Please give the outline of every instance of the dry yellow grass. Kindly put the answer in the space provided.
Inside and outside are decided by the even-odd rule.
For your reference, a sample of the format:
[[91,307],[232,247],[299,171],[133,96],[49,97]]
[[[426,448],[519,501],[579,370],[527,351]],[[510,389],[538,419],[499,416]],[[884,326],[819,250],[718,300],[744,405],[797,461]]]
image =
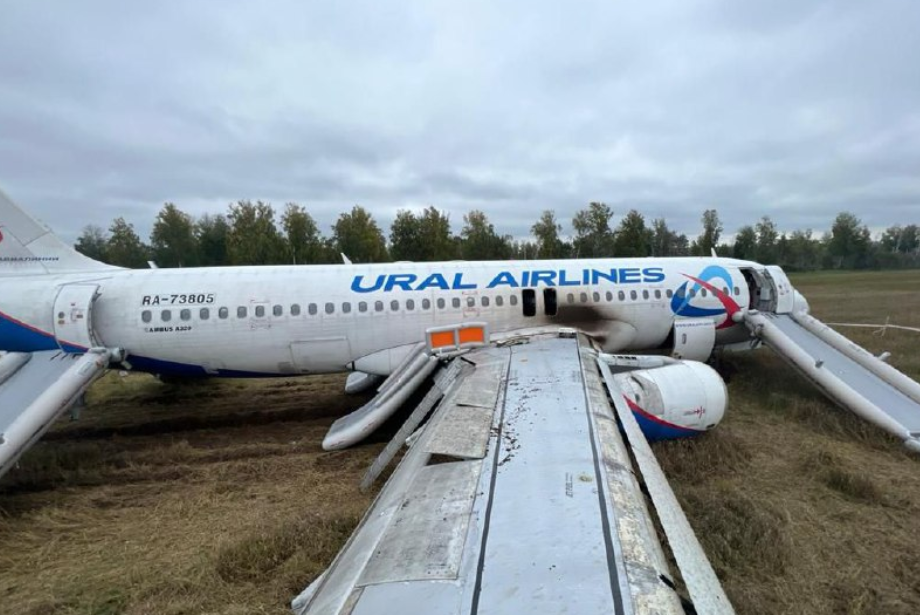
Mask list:
[[[915,546],[920,527],[920,458],[907,452],[901,443],[849,413],[835,407],[768,349],[727,358],[732,374],[729,383],[729,413],[720,428],[700,440],[658,443],[655,450],[739,613],[920,613],[920,555]],[[920,327],[920,271],[878,274],[816,274],[796,277],[793,282],[810,301],[814,315],[824,321],[883,322],[889,315],[892,323]],[[920,377],[920,334],[890,331],[883,337],[865,329],[848,329],[843,332],[873,352],[892,351],[892,363],[916,379]]]
[[0,592],[4,599],[2,612],[39,614],[246,613],[288,613],[287,602],[329,563],[371,501],[357,490],[358,479],[380,445],[373,444],[348,453],[324,454],[318,445],[332,418],[359,405],[363,400],[342,396],[343,377],[167,385],[145,376],[120,377],[111,374],[95,388],[82,421],[61,424],[23,460],[22,469],[5,480],[0,503]]
[[[111,374],[95,385],[81,421],[60,423],[0,485],[0,593],[3,613],[59,614],[289,613],[287,602],[328,564],[372,499],[357,490],[359,478],[383,444],[379,441],[346,452],[323,453],[318,445],[331,421],[365,401],[342,395],[344,377],[165,384],[145,376]],[[720,428],[703,439],[656,444],[656,451],[739,613],[920,613],[920,557],[914,544],[920,532],[920,461],[883,433],[831,405],[767,349],[728,358],[730,411]],[[820,274],[795,279],[821,320],[896,323],[920,327],[920,271],[894,274]],[[893,351],[892,363],[920,378],[920,335],[844,331],[874,352]]]

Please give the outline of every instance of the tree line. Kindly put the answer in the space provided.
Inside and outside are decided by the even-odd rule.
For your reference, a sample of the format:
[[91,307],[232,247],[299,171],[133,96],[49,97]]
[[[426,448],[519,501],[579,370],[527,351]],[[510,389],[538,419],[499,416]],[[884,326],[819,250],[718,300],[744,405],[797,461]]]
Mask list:
[[464,215],[460,233],[454,234],[448,214],[430,205],[422,211],[399,210],[386,237],[370,212],[358,205],[339,216],[325,237],[313,217],[301,204],[287,203],[278,221],[271,203],[244,200],[231,204],[225,214],[208,214],[195,219],[172,203],[166,203],[156,216],[148,242],[142,241],[131,223],[118,216],[106,231],[98,226],[86,226],[74,247],[91,258],[125,267],[142,268],[151,260],[161,267],[341,263],[343,254],[353,262],[539,259],[709,255],[714,248],[717,254],[782,266],[790,270],[893,268],[920,266],[920,229],[917,224],[893,225],[874,240],[868,228],[852,213],[838,213],[829,231],[817,236],[811,229],[781,233],[769,215],[737,230],[731,243],[721,241],[724,228],[715,209],[703,211],[700,234],[694,239],[670,229],[664,217],[648,222],[638,210],[629,210],[616,227],[612,226],[613,210],[603,202],[591,202],[571,219],[572,235],[563,236],[563,227],[553,210],[544,210],[531,228],[530,238],[519,240],[497,231],[484,212],[475,209]]

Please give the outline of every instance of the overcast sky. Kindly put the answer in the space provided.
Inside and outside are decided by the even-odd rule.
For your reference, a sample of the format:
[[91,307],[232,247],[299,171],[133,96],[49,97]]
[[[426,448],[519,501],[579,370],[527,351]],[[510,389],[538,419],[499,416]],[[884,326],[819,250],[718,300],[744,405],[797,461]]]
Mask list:
[[386,232],[397,209],[434,205],[450,212],[455,232],[469,209],[483,209],[500,231],[524,237],[542,209],[555,209],[570,233],[570,215],[594,199],[607,202],[620,217],[631,207],[691,235],[698,233],[700,213],[716,207],[728,234],[767,213],[784,230],[810,227],[824,231],[839,211],[851,210],[873,229],[920,220],[920,2],[913,0],[807,2],[803,0],[616,2],[503,1],[473,2],[202,2],[0,1],[0,188],[71,241],[87,223],[106,226],[119,214],[134,222],[144,239],[162,202],[171,201],[193,214],[224,212],[228,202],[243,198],[302,203],[327,232],[336,215],[357,203],[370,209]]

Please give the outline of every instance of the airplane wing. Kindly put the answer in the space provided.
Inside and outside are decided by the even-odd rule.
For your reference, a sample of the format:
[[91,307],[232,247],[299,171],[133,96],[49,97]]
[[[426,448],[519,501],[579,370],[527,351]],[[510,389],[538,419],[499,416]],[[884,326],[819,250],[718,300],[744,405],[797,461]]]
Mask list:
[[[635,447],[633,440],[644,439],[633,419],[623,438],[616,399],[629,418],[620,376],[631,372],[628,364],[645,365],[646,358],[600,356],[587,336],[570,333],[522,337],[468,351],[447,363],[437,361],[433,386],[382,455],[383,464],[431,410],[429,421],[408,440],[412,445],[331,567],[291,603],[298,615],[533,613],[685,613],[684,607],[637,476],[641,473],[653,491],[652,503],[669,539],[677,543],[671,548],[697,613],[733,613],[732,608],[660,471],[648,448]],[[383,465],[375,462],[370,471],[378,473]],[[637,451],[638,469],[631,452]]]
[[0,476],[10,469],[27,449],[34,444],[63,412],[69,409],[90,384],[105,371],[111,354],[109,350],[96,349],[80,355],[58,351],[46,351],[31,353],[10,353],[0,354]]

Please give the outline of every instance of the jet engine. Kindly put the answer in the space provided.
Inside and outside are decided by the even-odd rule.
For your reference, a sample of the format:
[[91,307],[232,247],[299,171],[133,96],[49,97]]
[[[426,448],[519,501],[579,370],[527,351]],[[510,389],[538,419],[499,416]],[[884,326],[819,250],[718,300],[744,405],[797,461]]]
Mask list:
[[717,372],[705,364],[694,361],[680,361],[652,369],[642,369],[617,373],[613,375],[625,399],[646,436],[651,440],[668,439],[695,435],[710,430],[721,421],[727,406],[727,391],[723,381]]

